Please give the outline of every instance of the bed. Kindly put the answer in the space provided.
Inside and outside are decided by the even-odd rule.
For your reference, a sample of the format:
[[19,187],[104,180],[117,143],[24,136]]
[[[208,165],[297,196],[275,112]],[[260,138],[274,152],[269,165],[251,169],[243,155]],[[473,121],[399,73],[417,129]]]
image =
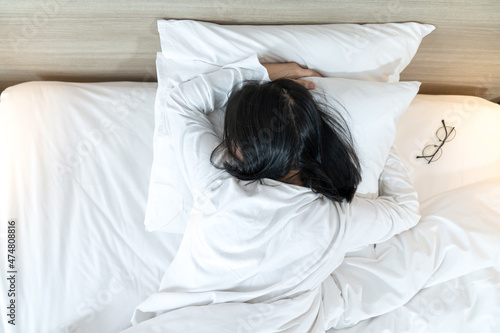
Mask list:
[[[178,314],[177,320],[184,326],[174,327],[169,317],[160,315],[131,328],[131,318],[135,308],[149,296],[157,292],[162,277],[180,248],[185,226],[183,223],[193,207],[189,198],[184,195],[181,177],[166,177],[161,165],[171,164],[172,156],[158,154],[164,145],[158,135],[159,112],[162,94],[168,94],[168,89],[198,73],[207,72],[232,60],[218,56],[212,47],[183,48],[182,40],[214,41],[195,29],[211,28],[227,43],[227,28],[194,21],[160,20],[159,24],[162,51],[155,54],[159,82],[145,82],[151,78],[150,69],[134,77],[135,81],[77,83],[56,81],[27,82],[4,89],[0,100],[0,155],[5,157],[0,168],[1,257],[2,261],[1,306],[3,332],[212,331],[193,320],[192,313]],[[349,86],[350,81],[331,81],[330,84],[338,89],[343,86],[351,87],[342,97],[347,109],[364,109],[350,100],[377,95],[380,115],[392,112],[393,127],[385,120],[381,125],[392,133],[400,156],[418,193],[422,218],[418,226],[385,242],[351,252],[334,274],[341,293],[354,303],[364,300],[330,332],[495,332],[500,329],[500,106],[482,97],[493,100],[498,96],[485,94],[485,90],[473,88],[468,95],[459,95],[464,89],[410,76],[423,67],[410,68],[421,52],[429,52],[424,42],[440,29],[429,28],[413,39],[413,49],[405,44],[406,58],[381,76],[365,68],[336,76],[365,82],[359,85]],[[442,119],[455,128],[457,137],[443,146],[442,156],[430,164],[416,158],[434,137]],[[264,307],[240,320],[228,331],[267,332],[266,317],[272,311]],[[286,55],[291,60],[314,66],[324,64],[324,59]],[[182,24],[196,24],[187,30],[195,33],[190,37],[167,29],[186,29]],[[225,3],[217,3],[219,15],[229,15],[232,7]],[[241,42],[241,35],[249,31],[230,27],[231,36]],[[494,94],[498,87],[491,79],[487,83],[488,94]],[[64,13],[63,3],[53,2],[52,11]],[[268,55],[270,62],[286,57],[278,52]],[[399,21],[400,8],[384,21]],[[165,43],[176,39],[171,36],[182,36],[176,47]],[[388,105],[379,103],[399,93]],[[320,4],[313,2],[305,9],[314,10]],[[160,175],[152,187],[151,174]],[[371,53],[362,46],[353,51]],[[359,63],[348,57],[351,67]],[[418,95],[419,84],[411,80],[424,82]],[[378,27],[374,30],[378,34],[385,32]],[[169,193],[152,200],[158,193]],[[335,76],[336,68],[327,69]],[[269,46],[250,45],[269,49]]]

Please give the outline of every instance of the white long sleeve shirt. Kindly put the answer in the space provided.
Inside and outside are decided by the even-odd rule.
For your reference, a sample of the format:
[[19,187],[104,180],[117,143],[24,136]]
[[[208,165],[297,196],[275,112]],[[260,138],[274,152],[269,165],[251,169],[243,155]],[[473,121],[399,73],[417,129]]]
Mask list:
[[415,225],[419,221],[417,196],[395,151],[391,152],[380,180],[380,197],[374,200],[355,197],[350,204],[333,202],[308,188],[265,178],[264,183],[241,181],[214,167],[210,161],[210,154],[220,142],[206,114],[225,104],[232,88],[246,80],[270,81],[266,70],[254,56],[181,84],[170,91],[163,117],[176,153],[176,158],[194,198],[194,204],[181,245],[175,258],[163,278],[159,292],[151,296],[136,309],[132,322],[138,322],[159,314],[194,305],[198,306],[225,303],[270,303],[299,296],[322,287],[323,283],[342,261],[346,253],[366,245],[381,242]]

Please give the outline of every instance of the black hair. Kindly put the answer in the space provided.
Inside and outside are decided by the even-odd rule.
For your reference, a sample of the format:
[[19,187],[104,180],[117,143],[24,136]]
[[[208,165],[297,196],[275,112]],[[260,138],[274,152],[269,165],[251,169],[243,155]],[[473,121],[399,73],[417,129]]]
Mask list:
[[[248,82],[233,91],[229,97],[226,107],[222,143],[212,151],[211,160],[213,165],[226,171],[235,177],[242,180],[283,179],[290,171],[297,170],[300,183],[304,186],[311,188],[313,192],[320,193],[333,201],[340,202],[344,200],[351,201],[361,179],[360,164],[355,152],[351,135],[345,120],[332,105],[315,100],[310,91],[300,84],[288,79],[280,79],[266,83]],[[223,166],[218,165],[214,162],[215,156],[224,152]]]

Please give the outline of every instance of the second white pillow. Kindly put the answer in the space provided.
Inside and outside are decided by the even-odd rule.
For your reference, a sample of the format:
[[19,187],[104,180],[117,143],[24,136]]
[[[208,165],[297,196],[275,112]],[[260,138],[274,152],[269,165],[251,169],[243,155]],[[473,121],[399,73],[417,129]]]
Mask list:
[[207,64],[221,66],[235,62],[246,57],[250,54],[257,54],[263,62],[289,62],[294,61],[306,67],[316,70],[326,77],[336,77],[383,82],[398,82],[400,74],[413,58],[423,38],[434,30],[434,26],[415,22],[376,24],[273,25],[220,25],[212,23],[189,20],[159,20],[158,24],[162,53],[166,58],[177,60],[200,61]]
[[315,94],[320,95],[324,92],[327,102],[337,107],[338,111],[348,123],[356,146],[356,150],[361,163],[362,175],[362,180],[358,188],[358,194],[373,198],[378,196],[378,183],[379,177],[383,170],[387,157],[396,137],[396,128],[400,117],[405,112],[419,90],[420,82],[404,82],[386,83],[362,81],[337,78],[309,78],[309,80],[315,81],[317,86]]

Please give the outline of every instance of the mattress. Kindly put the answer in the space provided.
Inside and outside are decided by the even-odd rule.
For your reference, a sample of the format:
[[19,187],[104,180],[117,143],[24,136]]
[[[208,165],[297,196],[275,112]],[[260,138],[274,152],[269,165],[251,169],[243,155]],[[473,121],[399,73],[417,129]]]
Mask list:
[[[164,272],[173,259],[182,238],[180,234],[145,231],[144,220],[153,153],[152,149],[156,84],[133,82],[95,83],[30,82],[9,88],[2,93],[0,104],[1,207],[0,254],[2,258],[2,277],[0,302],[2,318],[1,326],[3,332],[118,332],[131,326],[130,319],[135,307],[157,290]],[[379,249],[390,261],[369,253],[352,253],[337,275],[345,286],[358,287],[367,294],[385,286],[388,295],[396,295],[401,304],[390,309],[389,302],[383,303],[384,312],[340,332],[464,332],[475,330],[482,332],[496,332],[500,329],[500,250],[496,244],[500,244],[500,183],[491,172],[485,179],[473,178],[454,180],[447,188],[434,186],[433,172],[416,167],[408,156],[405,163],[426,199],[422,200],[424,228],[403,234],[396,242],[380,244]],[[442,107],[444,101],[465,105],[463,97],[417,95],[404,123],[399,125],[397,144],[410,152],[415,139],[406,135],[421,107]],[[392,265],[399,265],[421,278],[414,294],[401,289],[407,283]],[[166,331],[169,323],[157,321],[142,329]],[[477,99],[477,106],[498,113],[498,105]],[[376,265],[377,261],[391,265]],[[420,254],[425,260],[417,260]]]

